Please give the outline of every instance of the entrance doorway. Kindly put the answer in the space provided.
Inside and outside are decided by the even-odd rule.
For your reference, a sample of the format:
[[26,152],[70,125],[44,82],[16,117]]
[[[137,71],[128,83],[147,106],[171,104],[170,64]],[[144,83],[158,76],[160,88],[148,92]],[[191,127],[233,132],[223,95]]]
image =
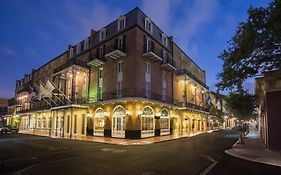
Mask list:
[[117,106],[113,111],[112,126],[112,137],[123,138],[125,138],[125,131],[126,123],[125,119],[126,113],[125,109],[121,106]]
[[92,135],[97,136],[104,136],[104,132],[105,120],[105,113],[103,109],[99,108],[95,111],[94,124],[94,134]]

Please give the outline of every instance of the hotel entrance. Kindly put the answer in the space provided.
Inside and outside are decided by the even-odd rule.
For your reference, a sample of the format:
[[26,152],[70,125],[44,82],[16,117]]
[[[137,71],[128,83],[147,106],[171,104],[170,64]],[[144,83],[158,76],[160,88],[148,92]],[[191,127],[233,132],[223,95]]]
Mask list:
[[95,111],[94,120],[94,134],[92,135],[97,136],[104,136],[104,132],[105,118],[105,113],[103,109],[99,108]]
[[125,109],[121,106],[117,106],[113,111],[113,116],[112,121],[113,119],[112,126],[112,137],[123,138],[125,138],[125,129],[126,123],[125,119],[126,113]]

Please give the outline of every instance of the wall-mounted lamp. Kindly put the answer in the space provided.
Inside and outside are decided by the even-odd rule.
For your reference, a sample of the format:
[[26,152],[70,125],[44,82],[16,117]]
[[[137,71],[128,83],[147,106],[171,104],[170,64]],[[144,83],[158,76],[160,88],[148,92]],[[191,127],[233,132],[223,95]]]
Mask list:
[[137,112],[136,112],[138,116],[142,115],[142,110],[137,110]]
[[131,111],[127,110],[126,111],[126,115],[131,116]]
[[109,112],[104,112],[103,115],[107,117],[109,117]]
[[86,115],[87,117],[91,117],[92,116],[88,111]]

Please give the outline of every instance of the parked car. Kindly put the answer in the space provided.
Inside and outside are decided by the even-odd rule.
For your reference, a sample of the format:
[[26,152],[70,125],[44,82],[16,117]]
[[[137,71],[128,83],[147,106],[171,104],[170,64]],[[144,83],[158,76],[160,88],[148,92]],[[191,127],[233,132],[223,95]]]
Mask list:
[[8,133],[9,132],[14,133],[18,133],[19,129],[15,126],[11,125],[6,125],[8,126],[4,126],[0,128],[0,133]]

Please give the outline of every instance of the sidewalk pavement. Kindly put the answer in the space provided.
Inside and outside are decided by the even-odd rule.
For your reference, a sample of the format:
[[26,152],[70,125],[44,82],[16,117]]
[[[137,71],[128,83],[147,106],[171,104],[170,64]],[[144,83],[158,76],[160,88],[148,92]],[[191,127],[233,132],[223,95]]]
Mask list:
[[245,160],[257,162],[265,164],[277,166],[281,167],[281,152],[275,152],[267,150],[260,137],[260,135],[259,131],[250,131],[250,133],[246,136],[245,143],[246,144],[242,144],[238,143],[238,141],[234,144],[232,148],[225,151],[225,153],[234,157],[240,158]]
[[[88,136],[72,135],[72,138],[70,138],[68,134],[64,134],[66,135],[63,137],[50,136],[53,138],[57,138],[70,139],[77,140],[90,141],[94,142],[111,144],[124,145],[141,145],[152,144],[154,143],[167,141],[177,139],[188,137],[190,137],[205,133],[210,133],[218,130],[210,130],[212,131],[202,132],[198,132],[187,134],[189,133],[184,134],[182,133],[178,133],[170,135],[154,137],[139,139],[135,140],[129,139],[116,138],[106,137],[92,136]],[[34,135],[43,136],[49,136],[49,131],[27,131],[21,130],[23,131],[19,131],[19,133],[24,134]]]

